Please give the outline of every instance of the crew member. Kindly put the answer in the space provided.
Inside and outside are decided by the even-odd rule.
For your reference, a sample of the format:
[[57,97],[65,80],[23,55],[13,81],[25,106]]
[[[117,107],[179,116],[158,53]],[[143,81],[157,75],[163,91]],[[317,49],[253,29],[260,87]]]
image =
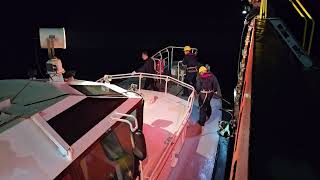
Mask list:
[[212,97],[217,98],[221,97],[221,92],[219,84],[216,77],[210,71],[209,73],[207,69],[204,65],[199,68],[199,74],[196,79],[196,91],[198,92],[199,96],[199,106],[200,112],[199,119],[198,123],[203,127],[207,119],[209,119],[212,112],[210,102],[212,98]]
[[68,71],[65,73],[65,77],[63,78],[65,78],[65,82],[70,82],[75,80],[75,77],[74,79],[76,72],[77,71],[74,71],[70,70],[72,71]]
[[[145,62],[143,66],[136,71],[139,72],[154,74],[156,73],[154,65],[154,61],[151,58],[150,59],[147,51],[143,51],[142,54],[142,58],[144,62]],[[151,89],[153,90],[157,90],[159,89],[155,86],[155,82],[154,79],[150,78],[146,78],[143,89],[148,89],[150,85],[151,87]]]
[[[182,62],[187,68],[186,71],[186,75],[184,81],[185,82],[195,87],[196,83],[196,79],[199,63],[197,58],[196,55],[191,52],[191,50],[192,50],[190,46],[185,46],[184,49],[184,54],[185,54],[184,58]],[[189,96],[190,92],[189,93],[188,89],[184,88],[183,96]]]

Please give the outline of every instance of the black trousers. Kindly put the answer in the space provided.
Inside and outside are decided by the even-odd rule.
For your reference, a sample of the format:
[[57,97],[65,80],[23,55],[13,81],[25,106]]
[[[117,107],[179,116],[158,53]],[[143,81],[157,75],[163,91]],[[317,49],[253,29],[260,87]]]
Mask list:
[[[191,85],[195,88],[196,86],[196,80],[197,72],[187,72],[185,77],[184,82]],[[188,95],[189,96],[191,92],[189,89],[185,88],[184,87],[183,93],[184,95]]]
[[[199,119],[198,123],[202,126],[204,126],[205,122],[206,122],[207,118],[209,119],[211,115],[212,111],[212,109],[210,103],[211,100],[213,96],[213,93],[201,93],[199,95],[198,103],[199,101],[199,106],[200,110]],[[207,96],[205,95],[207,94]]]
[[158,90],[158,88],[156,87],[154,79],[150,78],[146,78],[144,85],[144,88],[142,89],[148,89],[149,87],[150,86],[151,86],[151,90]]

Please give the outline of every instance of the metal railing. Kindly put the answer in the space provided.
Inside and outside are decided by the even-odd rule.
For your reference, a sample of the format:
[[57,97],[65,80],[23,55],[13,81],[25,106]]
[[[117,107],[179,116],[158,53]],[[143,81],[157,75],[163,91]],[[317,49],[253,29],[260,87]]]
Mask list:
[[[310,55],[312,44],[314,34],[315,26],[315,22],[311,15],[310,14],[302,4],[299,0],[289,0],[292,5],[297,12],[304,20],[305,21],[304,30],[302,44],[302,46],[306,52]],[[309,43],[308,47],[304,47],[306,46],[306,40],[308,25],[308,19],[311,20],[312,24],[309,41]]]
[[291,32],[288,29],[281,19],[278,19],[274,18],[276,19],[271,19],[269,20],[272,25],[279,34],[280,36],[285,42],[291,50],[291,51],[303,65],[305,68],[309,68],[312,67],[313,63],[312,59],[310,58],[303,48],[299,44],[295,39]]
[[[185,138],[186,133],[185,133],[188,120],[189,117],[192,111],[193,104],[195,96],[195,91],[194,87],[188,84],[169,76],[164,75],[160,75],[145,73],[126,73],[128,74],[107,75],[97,80],[97,82],[104,83],[108,83],[112,81],[113,80],[124,80],[132,78],[138,78],[139,80],[138,87],[138,91],[141,91],[142,82],[142,78],[150,78],[160,80],[164,80],[165,82],[165,88],[164,93],[167,94],[168,92],[168,83],[171,82],[175,83],[177,85],[187,89],[191,90],[191,93],[188,98],[186,111],[183,117],[183,121],[182,122],[178,128],[171,137],[168,143],[169,144],[164,150],[152,173],[148,178],[152,179],[157,176],[161,173],[162,167],[170,155],[176,152],[173,152],[175,145],[180,137],[182,141],[182,145]],[[180,149],[182,147],[175,147]],[[179,95],[174,95],[177,96]]]
[[[274,1],[269,5],[272,6],[272,13],[283,20],[290,30],[299,41],[300,45],[307,55],[315,57],[320,54],[313,49],[314,46],[318,46],[320,44],[316,41],[313,40],[317,38],[317,34],[315,34],[316,25],[315,21],[310,12],[314,10],[313,14],[317,13],[316,9],[313,9],[312,6],[320,4],[317,2],[310,2],[299,0],[289,0],[286,2]],[[260,18],[263,19],[262,15],[261,15],[264,10],[268,9],[267,4],[267,0],[261,0],[260,7]],[[269,19],[266,16],[264,17]],[[273,19],[274,17],[269,18]]]
[[[169,66],[171,63],[170,52],[168,48],[165,48],[161,50],[152,56],[151,59],[155,61],[154,62],[160,61],[164,61],[165,63],[165,67],[163,67],[168,69],[166,70],[170,70],[170,66]],[[156,70],[156,64],[155,62],[155,67],[154,67]]]
[[[181,51],[185,48],[183,47],[173,46],[169,46],[160,50],[151,57],[154,60],[165,60],[166,62],[166,66],[164,67],[168,69],[166,70],[171,70],[171,68],[173,64],[174,61],[181,61],[181,59],[175,59],[174,56],[174,51],[177,50]],[[191,48],[192,50],[190,51],[194,54],[196,54],[198,53],[198,49],[196,48]]]
[[268,5],[267,0],[261,0],[260,9],[260,19],[266,19],[267,17],[267,13]]
[[[177,70],[177,79],[183,81],[184,81],[184,77],[186,74],[186,72],[181,70],[181,68],[185,66],[186,65],[183,65],[182,61],[178,61]],[[186,69],[185,67],[184,69]]]

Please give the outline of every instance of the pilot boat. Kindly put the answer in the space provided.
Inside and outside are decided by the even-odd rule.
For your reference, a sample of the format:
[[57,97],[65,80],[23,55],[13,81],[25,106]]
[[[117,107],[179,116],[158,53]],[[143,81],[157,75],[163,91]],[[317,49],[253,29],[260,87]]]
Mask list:
[[[0,152],[1,156],[0,173],[0,179],[61,179],[65,180],[80,179],[211,179],[215,164],[219,138],[218,132],[218,125],[222,115],[221,111],[222,105],[221,99],[215,98],[211,99],[212,115],[203,128],[197,124],[199,111],[194,88],[190,85],[183,82],[184,73],[181,62],[177,53],[181,52],[182,47],[169,46],[156,53],[152,58],[155,63],[155,68],[158,61],[164,62],[164,67],[171,75],[160,74],[134,73],[106,75],[96,81],[76,80],[61,81],[57,76],[57,65],[51,61],[47,63],[49,79],[24,79],[0,80]],[[65,40],[64,29],[40,29],[40,36],[41,46],[48,49],[50,59],[54,57],[54,48],[65,48]],[[147,78],[154,78],[158,84],[160,90],[156,91],[144,89],[142,85]],[[181,95],[183,88],[187,88],[191,93],[186,97]],[[191,50],[196,53],[197,49]]]

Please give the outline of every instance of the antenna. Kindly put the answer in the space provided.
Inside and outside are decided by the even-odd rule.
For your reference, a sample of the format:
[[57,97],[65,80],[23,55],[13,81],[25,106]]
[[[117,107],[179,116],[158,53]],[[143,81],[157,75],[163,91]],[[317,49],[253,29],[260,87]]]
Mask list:
[[48,55],[49,59],[53,59],[54,55],[55,57],[55,53],[54,49],[56,48],[59,48],[66,49],[66,44],[65,29],[63,28],[41,28],[39,29],[40,41],[40,45],[42,49],[48,49]]
[[46,64],[47,68],[47,73],[49,76],[51,81],[60,82],[64,82],[63,75],[62,75],[65,71],[62,66],[62,64],[61,60],[55,57],[55,49],[58,48],[66,49],[66,45],[65,30],[64,28],[40,28],[39,31],[40,41],[40,45],[42,49],[48,49],[48,55],[49,59]]

